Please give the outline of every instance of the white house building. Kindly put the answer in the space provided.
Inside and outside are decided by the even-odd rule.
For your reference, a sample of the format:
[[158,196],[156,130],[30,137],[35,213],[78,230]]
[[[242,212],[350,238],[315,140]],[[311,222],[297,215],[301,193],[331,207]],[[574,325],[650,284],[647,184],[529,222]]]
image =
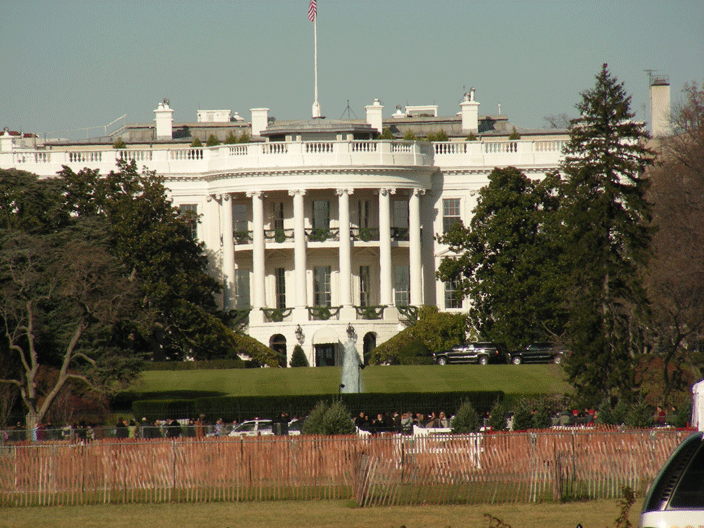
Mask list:
[[[408,107],[386,117],[378,100],[366,107],[366,120],[275,121],[266,108],[252,109],[250,122],[227,110],[200,111],[196,122],[176,124],[168,100],[157,105],[154,123],[126,125],[110,136],[83,141],[39,141],[5,132],[0,135],[0,168],[16,168],[53,178],[64,164],[77,171],[87,166],[108,174],[119,159],[133,160],[164,177],[174,205],[200,215],[193,234],[205,244],[213,274],[223,281],[222,308],[232,312],[249,335],[290,356],[294,345],[300,342],[312,366],[340,365],[343,344],[351,336],[366,353],[401,330],[420,305],[436,305],[442,310],[467,310],[453,298],[453,285],[436,281],[436,268],[448,250],[434,238],[458,220],[468,223],[480,189],[494,167],[515,166],[531,178],[540,178],[558,166],[568,131],[555,129],[530,130],[511,125],[505,115],[480,116],[473,90],[466,95],[456,116],[438,117],[436,106]],[[251,142],[205,147],[190,146],[196,136],[204,143],[211,134],[223,141],[227,136],[249,134]],[[449,140],[430,142],[401,139],[410,131],[419,138],[443,131]],[[374,139],[388,127],[396,140]],[[112,148],[119,137],[127,144],[125,149]],[[521,136],[517,141],[508,138],[514,130]]]

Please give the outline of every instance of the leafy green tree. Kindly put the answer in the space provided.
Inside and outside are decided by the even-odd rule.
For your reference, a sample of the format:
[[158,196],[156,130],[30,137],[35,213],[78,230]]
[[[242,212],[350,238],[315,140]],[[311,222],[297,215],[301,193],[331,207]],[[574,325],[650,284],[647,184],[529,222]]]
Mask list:
[[[36,176],[9,171],[0,171],[0,196],[7,197],[13,192],[7,188],[14,185],[28,192],[17,196],[13,211],[4,211],[0,234],[0,352],[8,361],[0,376],[0,383],[16,387],[27,412],[27,424],[29,428],[42,421],[61,392],[75,382],[104,394],[123,387],[135,377],[143,358],[135,353],[130,329],[145,313],[139,302],[139,283],[111,252],[107,225],[104,219],[73,217],[65,210],[59,214],[64,196],[55,180],[39,181]],[[44,204],[48,209],[35,209],[32,216],[30,206]]]
[[465,401],[460,406],[451,422],[452,433],[467,434],[479,431],[480,424],[477,412],[469,401]]
[[86,170],[75,173],[67,166],[62,170],[67,206],[73,215],[95,215],[106,219],[109,226],[111,250],[130,273],[140,281],[145,307],[149,307],[154,315],[146,324],[135,330],[156,358],[182,358],[209,359],[225,357],[233,350],[246,349],[250,356],[261,363],[276,365],[276,353],[251,338],[236,334],[224,325],[213,295],[219,291],[219,283],[209,275],[207,257],[203,251],[203,244],[192,239],[190,227],[167,197],[162,178],[154,172],[138,172],[136,163],[119,161],[118,170],[102,177],[94,171]]
[[249,143],[250,141],[250,135],[245,132],[243,132],[238,138],[238,143]]
[[556,177],[551,174],[541,182],[531,180],[515,168],[510,167],[502,169],[494,169],[489,176],[489,184],[480,190],[469,228],[460,223],[455,224],[447,233],[438,237],[440,242],[448,245],[454,255],[443,258],[436,275],[445,282],[454,281],[458,298],[468,297],[473,301],[469,313],[482,337],[506,343],[511,348],[519,348],[532,341],[546,339],[560,334],[565,323],[565,313],[561,306],[562,298],[559,261],[560,248],[554,234],[554,224],[559,204],[555,191]]
[[405,133],[403,137],[403,140],[410,141],[415,141],[418,139],[413,131],[409,129]]
[[307,358],[303,349],[300,345],[296,345],[293,350],[290,363],[290,367],[308,367],[309,363]]
[[562,206],[563,241],[565,261],[570,273],[567,292],[568,325],[567,334],[573,353],[567,358],[566,367],[570,381],[585,404],[596,405],[606,395],[615,393],[629,400],[638,392],[633,359],[643,350],[643,328],[640,322],[647,305],[641,277],[649,255],[651,234],[651,207],[645,196],[649,184],[643,173],[653,162],[653,153],[645,145],[648,136],[642,123],[635,121],[625,89],[604,65],[596,78],[595,87],[582,93],[582,101],[576,105],[581,117],[573,120],[561,170],[564,175]]

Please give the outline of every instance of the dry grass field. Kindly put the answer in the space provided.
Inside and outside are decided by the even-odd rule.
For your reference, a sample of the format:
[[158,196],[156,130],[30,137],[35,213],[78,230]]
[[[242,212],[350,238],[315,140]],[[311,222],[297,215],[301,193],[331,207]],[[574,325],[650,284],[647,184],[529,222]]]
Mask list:
[[[495,506],[429,506],[358,508],[349,503],[341,501],[298,501],[192,504],[149,504],[54,507],[0,508],[0,528],[40,527],[55,528],[128,528],[144,526],[156,526],[160,528],[233,528],[237,527],[258,528],[459,528],[486,528],[498,526],[485,513],[501,520],[512,528],[575,528],[579,522],[585,528],[612,528],[619,513],[619,501],[608,500],[567,503],[519,504]],[[638,500],[630,512],[630,520],[633,526],[638,526],[640,503]]]

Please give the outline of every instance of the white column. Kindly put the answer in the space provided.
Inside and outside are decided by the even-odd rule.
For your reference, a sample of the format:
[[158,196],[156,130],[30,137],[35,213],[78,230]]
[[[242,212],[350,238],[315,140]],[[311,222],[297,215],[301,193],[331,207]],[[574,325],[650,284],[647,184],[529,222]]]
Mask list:
[[382,305],[390,306],[393,305],[393,295],[391,251],[390,210],[390,194],[395,194],[395,190],[383,188],[379,190],[379,206],[380,274],[380,301]]
[[351,282],[352,282],[351,271],[350,217],[349,206],[349,196],[354,193],[352,189],[337,189],[339,212],[339,285],[340,303],[342,307],[341,319],[352,319],[354,315],[352,307]]
[[252,288],[253,311],[250,317],[253,315],[256,320],[261,312],[260,308],[265,307],[265,253],[263,193],[256,191],[247,193],[252,199],[253,223],[253,281]]
[[421,233],[420,210],[420,197],[425,191],[421,189],[414,189],[411,195],[409,203],[409,247],[410,281],[410,305],[418,306],[423,305],[421,264]]
[[294,256],[296,293],[295,300],[295,312],[294,317],[298,320],[307,320],[307,299],[306,276],[307,271],[306,254],[305,219],[304,200],[305,190],[290,190],[288,195],[293,196],[294,224]]
[[233,201],[229,194],[225,194],[220,198],[222,219],[222,239],[223,261],[222,265],[223,275],[223,310],[234,309],[235,291],[235,270],[232,205]]

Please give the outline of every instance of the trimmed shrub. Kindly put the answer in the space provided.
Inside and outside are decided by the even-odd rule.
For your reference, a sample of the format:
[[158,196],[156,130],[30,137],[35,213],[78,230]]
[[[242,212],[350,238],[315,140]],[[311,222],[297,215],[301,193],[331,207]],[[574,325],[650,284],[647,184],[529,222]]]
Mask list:
[[476,432],[479,430],[479,420],[478,415],[470,401],[464,401],[456,413],[452,421],[452,432],[455,433],[464,434]]
[[233,144],[237,144],[238,140],[237,136],[235,135],[233,131],[230,131],[228,135],[224,141],[223,144],[228,145]]
[[290,363],[290,367],[309,367],[309,363],[304,351],[300,345],[296,345],[293,350]]
[[203,145],[201,141],[198,137],[195,137],[192,142],[190,146],[193,147],[202,147]]
[[477,139],[473,132],[469,132],[471,133],[467,136],[466,141],[476,141]]
[[629,409],[628,405],[624,399],[621,399],[617,404],[611,411],[612,418],[611,425],[621,425],[625,423],[626,419]]
[[214,134],[210,134],[207,140],[206,145],[206,146],[211,147],[220,145],[220,142]]
[[114,142],[113,147],[115,149],[125,149],[128,147],[127,146],[123,140],[122,138],[119,138]]
[[302,434],[308,434],[312,435],[319,434],[325,434],[323,421],[329,407],[327,403],[321,400],[315,406],[315,407],[307,417],[302,430]]
[[514,126],[511,133],[508,138],[510,140],[517,140],[521,139],[520,133],[519,135],[517,132],[515,126]]
[[629,427],[638,428],[646,428],[654,426],[654,417],[653,410],[649,405],[642,401],[631,406],[626,415],[624,423]]
[[336,399],[328,408],[322,418],[322,424],[323,434],[330,435],[355,434],[355,426],[350,414],[344,404],[340,401]]
[[525,403],[521,401],[515,410],[513,420],[513,431],[524,431],[533,428],[533,417],[531,412],[525,404]]
[[403,138],[403,140],[410,141],[415,141],[418,139],[412,130],[407,130],[404,135]]
[[433,364],[433,359],[427,345],[420,341],[413,341],[399,348],[398,359],[398,363],[401,365],[429,365]]
[[393,134],[389,127],[386,128],[382,130],[384,131],[379,135],[377,139],[382,140],[393,140],[394,138]]
[[488,423],[492,430],[497,431],[504,431],[507,429],[506,422],[506,416],[507,412],[506,408],[502,402],[498,398],[490,412]]

